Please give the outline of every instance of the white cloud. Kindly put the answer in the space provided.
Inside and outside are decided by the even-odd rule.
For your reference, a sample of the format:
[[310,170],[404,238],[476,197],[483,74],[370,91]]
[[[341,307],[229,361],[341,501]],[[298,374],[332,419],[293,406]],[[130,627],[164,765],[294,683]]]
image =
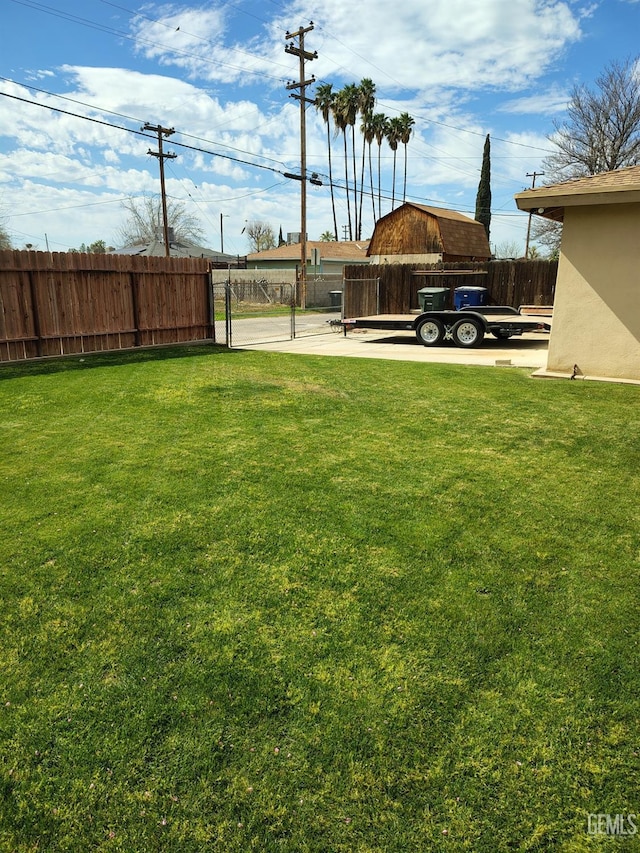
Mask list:
[[504,102],[498,109],[502,112],[516,114],[545,115],[555,115],[565,111],[571,96],[567,91],[558,87],[553,87],[545,92],[540,92]]
[[570,3],[559,0],[485,0],[481,3],[470,3],[466,0],[408,0],[389,9],[388,0],[367,0],[365,12],[357,12],[342,0],[324,0],[321,15],[305,2],[295,4],[249,42],[223,38],[232,35],[236,8],[228,6],[222,11],[170,7],[157,23],[139,17],[132,23],[139,50],[164,65],[185,69],[191,77],[250,86],[255,71],[268,75],[274,85],[280,85],[282,78],[297,70],[294,58],[284,56],[284,36],[292,21],[319,20],[312,34],[312,49],[318,51],[318,59],[313,62],[313,74],[322,79],[375,78],[383,92],[391,93],[402,88],[422,92],[424,97],[445,88],[481,88],[514,89],[542,75],[568,45],[581,38],[580,14],[573,11]]

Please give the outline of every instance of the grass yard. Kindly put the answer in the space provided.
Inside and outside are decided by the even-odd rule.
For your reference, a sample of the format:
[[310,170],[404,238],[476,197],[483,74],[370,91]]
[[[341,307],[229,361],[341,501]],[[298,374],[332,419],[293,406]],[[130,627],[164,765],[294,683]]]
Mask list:
[[622,385],[530,379],[525,371],[185,348],[0,368],[1,481],[0,596],[0,850],[13,853],[261,851],[365,853],[638,850],[638,836],[610,837],[588,814],[625,815],[616,828],[632,831],[627,815],[640,813],[639,495],[640,388]]

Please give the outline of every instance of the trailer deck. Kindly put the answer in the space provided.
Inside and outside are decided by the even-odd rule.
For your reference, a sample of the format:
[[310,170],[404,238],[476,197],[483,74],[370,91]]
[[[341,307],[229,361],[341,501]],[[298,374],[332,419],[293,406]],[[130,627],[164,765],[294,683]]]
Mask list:
[[506,339],[531,331],[549,332],[551,328],[551,316],[534,313],[528,314],[521,309],[517,309],[507,306],[476,306],[459,310],[429,311],[416,314],[384,314],[346,319],[342,321],[345,336],[348,330],[359,328],[376,329],[387,331],[411,331],[415,333],[419,342],[426,346],[436,346],[451,342],[460,347],[474,347],[482,344],[485,334],[489,333],[499,339]]

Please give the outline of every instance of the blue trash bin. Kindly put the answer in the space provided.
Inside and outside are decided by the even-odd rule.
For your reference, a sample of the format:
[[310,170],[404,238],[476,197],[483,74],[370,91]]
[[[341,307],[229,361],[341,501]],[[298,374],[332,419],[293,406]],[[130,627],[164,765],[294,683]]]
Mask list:
[[487,296],[487,288],[475,286],[462,286],[455,289],[454,294],[454,309],[457,310],[468,307],[481,306],[486,304]]

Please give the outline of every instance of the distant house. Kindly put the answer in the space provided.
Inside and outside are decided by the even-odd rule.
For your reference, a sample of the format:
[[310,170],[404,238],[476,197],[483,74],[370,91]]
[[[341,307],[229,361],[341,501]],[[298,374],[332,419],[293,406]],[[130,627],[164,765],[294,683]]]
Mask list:
[[563,223],[563,228],[546,375],[586,376],[640,381],[640,165],[525,191],[514,196],[518,208]]
[[367,253],[372,264],[393,263],[397,264],[486,261],[491,257],[491,251],[484,227],[481,223],[454,211],[407,202],[377,221]]
[[[367,253],[368,241],[306,241],[307,265],[307,276],[341,276],[345,265],[370,263]],[[247,268],[264,270],[283,269],[293,270],[301,266],[301,246],[299,241],[260,252],[249,254],[247,258]]]

